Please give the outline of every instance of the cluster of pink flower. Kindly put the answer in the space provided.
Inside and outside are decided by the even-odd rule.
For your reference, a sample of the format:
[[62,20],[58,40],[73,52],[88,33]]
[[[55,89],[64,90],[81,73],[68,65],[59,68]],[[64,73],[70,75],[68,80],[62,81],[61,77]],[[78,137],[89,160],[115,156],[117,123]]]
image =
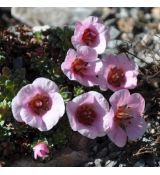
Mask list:
[[[109,89],[116,92],[109,98],[110,105],[101,93],[93,91],[88,92],[76,97],[66,105],[66,110],[71,128],[85,136],[92,139],[103,136],[107,134],[108,136],[117,146],[122,147],[127,143],[127,136],[129,140],[135,140],[143,135],[146,128],[146,124],[142,116],[143,112],[144,112],[145,102],[142,96],[137,93],[132,94],[126,89],[132,89],[136,87],[137,83],[138,67],[133,60],[124,55],[106,55],[101,59],[98,58],[98,54],[102,54],[105,50],[109,39],[109,29],[96,17],[91,16],[82,22],[77,22],[74,33],[71,40],[73,45],[76,49],[69,49],[65,59],[61,66],[61,68],[65,75],[71,80],[76,80],[82,85],[91,87],[92,86],[99,85],[101,90],[105,90]],[[59,93],[58,86],[51,80],[44,78],[37,78],[33,83],[25,86],[20,90],[12,102],[12,111],[15,119],[20,122],[24,122],[33,127],[37,128],[41,131],[47,131],[54,127],[65,112],[65,107],[63,99]],[[45,153],[50,152],[44,145],[40,145],[36,150],[45,148]],[[42,153],[39,155],[36,151],[35,156],[43,157]]]

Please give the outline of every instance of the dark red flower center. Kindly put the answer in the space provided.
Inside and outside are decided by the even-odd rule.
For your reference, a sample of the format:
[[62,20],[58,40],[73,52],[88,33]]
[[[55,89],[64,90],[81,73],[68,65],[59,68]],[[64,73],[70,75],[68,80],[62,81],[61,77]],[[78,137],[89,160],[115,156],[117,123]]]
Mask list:
[[85,30],[82,36],[82,40],[86,45],[91,46],[94,44],[97,38],[97,33],[93,30],[89,28],[85,29]]
[[92,125],[95,120],[96,120],[97,116],[97,114],[94,109],[93,105],[89,104],[84,104],[80,106],[79,106],[76,111],[76,117],[79,122],[80,123],[86,125]]
[[107,79],[108,83],[115,87],[120,87],[121,85],[121,84],[125,83],[125,75],[123,70],[119,68],[115,67],[113,69],[112,67],[110,71],[109,71]]
[[76,58],[74,62],[73,62],[71,66],[74,73],[82,75],[86,70],[88,68],[86,68],[88,63],[83,61],[82,59]]
[[50,108],[51,106],[50,98],[48,96],[40,94],[35,95],[29,102],[28,105],[32,112],[37,115],[42,115],[46,113]]

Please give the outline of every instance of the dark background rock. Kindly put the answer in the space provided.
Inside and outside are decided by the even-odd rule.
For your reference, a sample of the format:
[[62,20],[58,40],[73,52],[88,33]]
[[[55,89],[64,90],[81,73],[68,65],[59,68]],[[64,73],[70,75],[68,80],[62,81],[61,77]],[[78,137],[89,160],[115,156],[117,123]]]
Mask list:
[[88,157],[87,153],[82,151],[74,151],[69,148],[67,148],[62,151],[61,151],[55,155],[54,156],[53,160],[47,162],[41,163],[43,162],[34,161],[33,159],[29,158],[23,158],[19,160],[14,162],[12,165],[12,167],[68,167],[79,166],[83,164],[84,163],[89,160]]

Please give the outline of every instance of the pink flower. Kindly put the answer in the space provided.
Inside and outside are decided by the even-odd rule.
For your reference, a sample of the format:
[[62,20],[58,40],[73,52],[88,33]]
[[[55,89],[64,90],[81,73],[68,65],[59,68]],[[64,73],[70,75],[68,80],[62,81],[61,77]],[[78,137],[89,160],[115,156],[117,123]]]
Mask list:
[[127,140],[127,136],[129,140],[135,140],[142,136],[144,133],[146,129],[146,124],[142,116],[145,107],[145,103],[144,99],[139,93],[135,93],[131,95],[130,94],[128,90],[123,89],[123,90],[116,91],[110,98],[109,100],[111,105],[110,111],[107,115],[105,119],[104,126],[108,135],[108,136],[117,146],[122,147],[126,144]]
[[94,139],[94,138],[103,136],[106,134],[103,127],[104,118],[109,110],[109,106],[107,101],[106,100],[103,96],[103,95],[99,93],[94,91],[90,91],[74,98],[74,99],[67,104],[66,109],[70,124],[71,128],[75,131],[77,131],[81,134],[89,138]]
[[113,91],[116,91],[122,89],[132,89],[136,87],[137,85],[138,66],[134,63],[134,60],[128,58],[126,55],[122,54],[122,55],[115,56],[117,55],[110,55],[104,58],[102,62],[103,64],[103,66],[99,76],[100,80],[99,85],[102,90],[107,90],[107,88],[108,88]]
[[48,79],[44,78],[38,78],[34,80],[32,84],[29,84],[23,87],[22,88],[14,98],[12,102],[12,112],[15,119],[20,122],[24,122],[29,125],[33,127],[37,128],[41,131],[45,131],[49,130],[54,126],[56,125],[59,120],[63,115],[65,111],[65,109],[64,102],[62,97],[58,92],[58,88],[56,84],[52,81]]
[[78,48],[77,53],[75,50],[71,49],[68,50],[66,57],[64,62],[62,63],[61,68],[64,74],[71,80],[75,80],[79,82],[81,84],[85,86],[93,86],[98,84],[98,78],[96,77],[98,73],[102,66],[101,60],[97,58],[97,54],[96,51],[86,46],[81,46],[83,47]]
[[49,151],[48,145],[44,143],[40,143],[38,144],[33,148],[34,152],[34,158],[37,159],[37,157],[40,157],[44,159],[44,158],[48,157]]
[[104,23],[103,25],[99,18],[91,16],[81,22],[77,22],[75,28],[74,34],[71,39],[72,43],[75,48],[77,48],[80,46],[88,46],[96,50],[97,53],[99,54],[103,53],[106,47],[107,43],[109,39],[109,29],[105,27]]

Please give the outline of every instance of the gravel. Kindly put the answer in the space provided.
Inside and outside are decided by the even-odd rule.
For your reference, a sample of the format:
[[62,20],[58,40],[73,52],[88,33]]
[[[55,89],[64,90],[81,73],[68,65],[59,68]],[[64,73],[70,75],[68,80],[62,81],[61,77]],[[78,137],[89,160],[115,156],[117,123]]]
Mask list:
[[134,167],[144,167],[145,165],[145,164],[144,160],[141,160],[137,161],[134,165]]
[[106,160],[105,167],[114,167],[117,163],[117,161],[108,160],[107,162]]

